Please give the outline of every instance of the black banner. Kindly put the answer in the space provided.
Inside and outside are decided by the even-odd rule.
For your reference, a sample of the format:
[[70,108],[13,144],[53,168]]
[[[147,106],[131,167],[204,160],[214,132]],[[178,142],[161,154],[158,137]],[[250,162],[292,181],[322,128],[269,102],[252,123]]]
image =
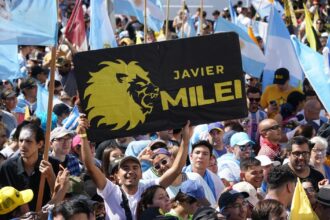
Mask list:
[[233,33],[222,33],[205,36],[153,43],[78,53],[74,58],[75,70],[82,107],[91,123],[91,129],[89,129],[89,139],[96,141],[117,137],[129,136],[173,128],[181,128],[189,118],[193,125],[204,123],[247,117],[247,111],[238,34]]

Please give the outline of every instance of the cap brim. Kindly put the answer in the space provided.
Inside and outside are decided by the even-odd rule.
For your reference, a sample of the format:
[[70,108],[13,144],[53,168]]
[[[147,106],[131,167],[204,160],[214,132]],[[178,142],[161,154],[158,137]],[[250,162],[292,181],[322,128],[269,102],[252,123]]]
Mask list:
[[217,130],[221,132],[222,132],[224,131],[220,128],[216,127],[211,129],[210,128],[209,133],[213,130]]
[[123,166],[122,165],[128,161],[132,161],[140,165],[141,167],[140,161],[135,157],[131,156],[127,156],[125,157],[121,160],[119,164],[119,168]]
[[253,141],[249,140],[243,140],[235,144],[238,145],[244,145],[250,143],[251,144],[255,144]]
[[34,195],[32,190],[30,189],[26,189],[28,190],[24,190],[20,191],[20,195],[22,196],[22,199],[24,203],[23,204],[29,203],[33,198]]

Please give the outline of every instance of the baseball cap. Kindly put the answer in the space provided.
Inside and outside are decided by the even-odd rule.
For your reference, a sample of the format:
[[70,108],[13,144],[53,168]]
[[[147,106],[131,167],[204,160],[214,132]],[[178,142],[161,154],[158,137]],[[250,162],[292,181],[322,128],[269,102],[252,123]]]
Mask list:
[[243,132],[238,132],[234,134],[233,134],[231,138],[230,139],[230,146],[233,147],[236,145],[244,145],[248,143],[254,144],[254,143],[250,138],[247,133]]
[[4,89],[1,93],[1,98],[5,100],[5,99],[15,97],[16,95],[16,94],[13,90],[9,89]]
[[57,138],[61,138],[67,135],[73,136],[74,135],[74,131],[69,130],[62,127],[57,127],[51,131],[50,138],[51,141]]
[[224,208],[233,203],[240,197],[247,198],[249,197],[249,194],[245,192],[239,192],[235,190],[230,190],[222,193],[219,199],[218,203],[221,212]]
[[214,220],[218,219],[218,218],[220,214],[222,218],[223,217],[217,210],[211,207],[200,207],[202,208],[198,208],[196,212],[193,215],[193,216],[192,220]]
[[118,172],[119,164],[123,158],[124,157],[119,157],[121,158],[116,158],[116,159],[110,162],[108,169],[109,174],[113,175],[117,170]]
[[26,78],[22,79],[21,83],[20,84],[20,88],[21,90],[23,89],[27,89],[25,88],[29,89],[35,87],[37,86],[35,85],[37,85],[35,80],[33,78],[29,77],[30,78]]
[[194,198],[203,206],[209,206],[210,204],[208,200],[206,199],[204,190],[202,185],[201,185],[195,181],[189,180],[191,179],[188,179],[182,183],[180,191],[185,194],[190,196]]
[[233,190],[235,190],[239,192],[244,192],[248,193],[247,201],[252,205],[255,206],[259,201],[259,199],[257,197],[257,192],[255,188],[249,183],[245,181],[243,181],[233,185]]
[[317,201],[322,204],[326,206],[330,206],[330,184],[326,185],[319,189],[319,191],[317,195]]
[[17,207],[30,202],[33,198],[33,191],[30,189],[19,191],[14,188],[10,186],[7,186],[0,189],[0,215],[6,214],[12,211],[17,208]]
[[229,131],[224,133],[223,137],[222,140],[223,138],[223,143],[225,146],[226,147],[230,146],[230,140],[232,136],[237,132],[233,130],[231,130]]
[[273,84],[278,84],[282,85],[285,84],[286,81],[289,80],[289,71],[285,68],[280,68],[275,71],[274,76]]
[[255,158],[259,160],[261,162],[261,166],[264,166],[262,167],[267,166],[273,164],[274,166],[278,166],[282,164],[278,161],[273,161],[266,155],[260,155],[255,157]]
[[208,124],[208,131],[209,133],[213,130],[215,129],[221,132],[223,132],[224,126],[219,122],[216,122]]
[[136,157],[132,156],[126,156],[124,157],[120,160],[120,161],[118,165],[119,168],[123,166],[125,162],[129,161],[129,160],[134,162],[140,165],[141,166],[140,162]]

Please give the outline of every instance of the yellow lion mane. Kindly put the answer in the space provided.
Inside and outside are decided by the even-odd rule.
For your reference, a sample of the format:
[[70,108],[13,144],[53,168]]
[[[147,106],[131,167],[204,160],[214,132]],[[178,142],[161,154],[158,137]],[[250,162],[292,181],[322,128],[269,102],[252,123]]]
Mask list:
[[[89,84],[84,93],[84,98],[89,96],[88,105],[87,103],[88,118],[91,122],[93,118],[101,116],[100,120],[96,123],[98,127],[102,124],[114,126],[113,130],[117,130],[122,128],[128,124],[127,130],[129,130],[144,122],[147,114],[150,114],[153,107],[151,104],[137,103],[129,92],[131,84],[136,81],[137,78],[142,80],[137,84],[144,86],[153,85],[148,76],[148,73],[141,68],[136,61],[132,61],[127,64],[122,60],[117,59],[116,62],[106,61],[99,64],[100,65],[106,65],[97,72],[90,72],[90,78],[87,83]],[[142,91],[137,91],[138,95],[142,93],[143,98],[149,95],[153,99],[157,96],[159,90],[157,87],[153,87],[156,93],[148,94],[145,89]],[[147,108],[148,110],[142,111]]]

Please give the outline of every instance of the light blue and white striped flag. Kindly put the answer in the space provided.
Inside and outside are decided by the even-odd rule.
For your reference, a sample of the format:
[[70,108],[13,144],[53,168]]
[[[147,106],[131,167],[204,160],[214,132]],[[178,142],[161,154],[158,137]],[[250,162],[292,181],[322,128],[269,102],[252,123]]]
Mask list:
[[291,39],[295,48],[296,53],[299,59],[299,61],[307,78],[324,106],[328,113],[330,110],[330,74],[325,72],[324,71],[324,63],[322,55],[317,52],[306,45],[300,42],[296,37],[292,37]]
[[15,79],[21,77],[19,70],[18,53],[18,49],[17,45],[0,45],[0,80],[11,79]]
[[241,49],[242,62],[243,66],[243,70],[250,75],[254,77],[260,78],[260,76],[264,68],[265,64],[265,57],[263,53],[259,47],[249,36],[246,31],[245,31],[236,25],[222,18],[219,18],[217,26],[218,26],[218,29],[214,31],[217,32],[236,32],[239,36],[240,45]]
[[55,45],[57,32],[57,8],[56,1],[52,0],[1,0],[0,13],[0,44],[32,45]]
[[[143,24],[144,22],[144,1],[140,0],[139,1],[135,0],[114,0],[114,10],[116,14],[121,14],[133,16],[136,16],[139,21]],[[160,0],[147,0],[147,26],[155,31],[159,32],[163,26],[165,18],[165,15],[163,9],[162,4]]]
[[91,0],[90,5],[91,12],[90,25],[90,33],[89,42],[91,50],[93,50],[105,48],[112,48],[117,47],[117,44],[115,36],[107,11],[106,2],[108,0]]
[[251,0],[251,2],[253,6],[257,12],[263,19],[266,17],[270,18],[271,9],[273,5],[280,14],[283,14],[284,12],[284,10],[281,4],[275,0],[274,1],[274,3],[273,3],[269,0]]
[[231,18],[231,22],[235,24],[237,24],[237,15],[235,10],[232,4],[231,0],[228,0],[229,10]]
[[66,118],[63,121],[63,127],[66,129],[71,130],[75,130],[78,125],[79,115],[79,111],[77,106],[75,105],[71,111],[70,115]]
[[300,65],[296,54],[294,48],[290,39],[290,35],[282,19],[279,14],[276,10],[271,10],[270,19],[268,29],[268,35],[265,50],[266,61],[266,65],[264,69],[263,82],[263,90],[268,85],[273,84],[274,74],[275,70],[283,67],[289,70],[290,74],[290,84],[295,87],[299,86],[303,79],[303,72]]

